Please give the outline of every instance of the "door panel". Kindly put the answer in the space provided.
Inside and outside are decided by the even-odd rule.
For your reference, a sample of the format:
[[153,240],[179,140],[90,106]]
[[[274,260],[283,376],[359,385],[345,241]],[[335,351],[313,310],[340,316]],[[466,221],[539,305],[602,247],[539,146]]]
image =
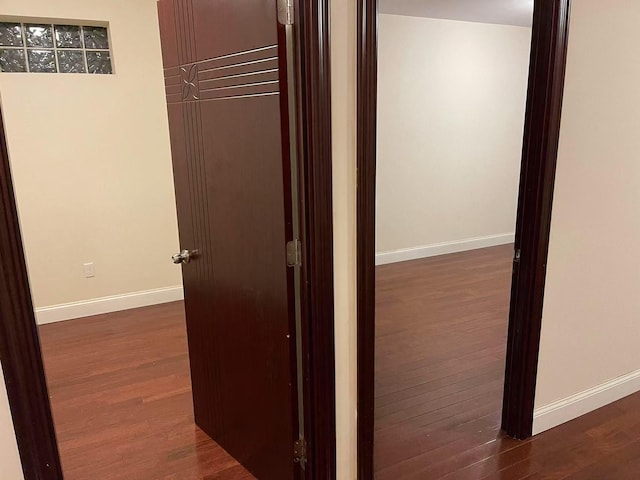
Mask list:
[[286,241],[291,240],[290,169],[287,148],[285,80],[280,67],[285,45],[280,46],[275,0],[160,0],[159,10],[181,247],[197,252],[193,261],[182,266],[196,424],[261,480],[284,480],[296,478],[299,470],[293,460],[293,444],[297,434],[293,270],[286,266]]
[[223,56],[231,53],[247,51],[278,43],[277,16],[276,0],[193,0],[192,10],[198,13],[194,16],[193,29],[197,54],[199,59],[213,58]]

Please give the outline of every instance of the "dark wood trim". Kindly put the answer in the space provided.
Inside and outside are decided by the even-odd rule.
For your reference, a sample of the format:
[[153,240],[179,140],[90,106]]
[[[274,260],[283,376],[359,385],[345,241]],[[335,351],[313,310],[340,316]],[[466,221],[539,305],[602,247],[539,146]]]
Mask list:
[[330,21],[329,0],[299,0],[297,7],[299,27],[296,31],[300,65],[299,100],[301,105],[299,123],[301,157],[301,222],[303,251],[302,274],[307,286],[303,290],[303,314],[306,319],[303,334],[305,349],[305,435],[309,443],[308,454],[307,479],[330,480],[336,477],[336,434],[333,259],[332,153],[331,130]]
[[[570,0],[535,0],[530,73],[525,128],[516,237],[516,247],[520,252],[520,258],[514,265],[502,428],[511,436],[523,439],[531,435],[546,266],[564,81],[568,35]],[[373,479],[374,370],[375,326],[375,253],[374,249],[375,219],[376,152],[377,0],[359,0],[358,25],[358,103],[357,107],[358,217],[358,267],[358,479],[365,480]]]
[[24,475],[27,480],[62,480],[62,475],[39,341],[30,291],[7,150],[4,123],[0,117],[0,310],[0,356]]
[[509,436],[521,439],[531,437],[532,430],[539,347],[553,196],[564,86],[570,10],[570,0],[535,0],[529,80],[515,245],[517,254],[514,260],[503,409],[502,426]]
[[[299,57],[299,115],[301,166],[301,218],[303,238],[303,323],[305,402],[305,434],[308,441],[308,461],[305,479],[334,480],[336,475],[335,374],[333,270],[332,170],[329,17],[329,0],[298,0],[295,33]],[[0,212],[0,353],[24,472],[26,480],[59,480],[63,478],[50,408],[35,318],[33,311],[4,134],[2,130],[0,181],[1,206]]]
[[358,395],[357,399],[358,419],[357,429],[358,479],[369,480],[373,478],[374,406],[375,317],[375,227],[377,108],[378,0],[360,0],[358,5],[357,70],[357,274],[357,381]]

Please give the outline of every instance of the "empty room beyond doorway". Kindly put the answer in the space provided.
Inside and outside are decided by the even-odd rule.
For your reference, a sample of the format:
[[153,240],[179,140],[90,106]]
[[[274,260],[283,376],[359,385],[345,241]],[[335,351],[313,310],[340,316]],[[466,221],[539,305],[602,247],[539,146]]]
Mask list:
[[383,1],[379,18],[375,250],[376,254],[374,460],[376,479],[425,479],[456,478],[456,472],[470,465],[459,453],[469,451],[471,456],[490,456],[490,449],[502,444],[502,412],[516,222],[531,47],[532,6],[529,2],[519,15],[506,14],[501,2],[485,2],[482,9],[471,8],[469,2],[459,2],[447,14],[441,2],[424,2],[424,9],[406,9],[411,2]]

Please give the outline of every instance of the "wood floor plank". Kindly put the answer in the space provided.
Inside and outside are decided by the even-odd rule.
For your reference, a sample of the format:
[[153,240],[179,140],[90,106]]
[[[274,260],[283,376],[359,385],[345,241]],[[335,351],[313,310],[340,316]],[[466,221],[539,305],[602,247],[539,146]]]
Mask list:
[[636,394],[523,442],[505,437],[499,430],[500,423],[513,246],[503,246],[382,266],[376,269],[376,341],[375,476],[376,480],[570,479],[591,479],[608,480],[640,478],[640,394]]
[[[512,246],[504,246],[379,267],[377,271],[376,396],[375,480],[581,479],[592,480],[640,479],[640,393],[631,396],[521,443],[503,436],[499,430],[506,338]],[[41,341],[64,471],[66,480],[250,480],[252,476],[194,425],[183,305],[175,303],[41,326]]]
[[40,326],[39,331],[65,480],[200,480],[205,479],[228,480],[249,480],[255,477],[194,425],[184,313],[182,302],[162,305]]

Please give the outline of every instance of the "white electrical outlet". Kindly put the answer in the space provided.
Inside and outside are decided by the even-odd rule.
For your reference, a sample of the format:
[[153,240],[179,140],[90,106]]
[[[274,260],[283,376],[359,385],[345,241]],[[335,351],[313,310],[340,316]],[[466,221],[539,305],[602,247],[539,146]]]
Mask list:
[[87,263],[83,264],[83,266],[85,278],[90,278],[95,277],[95,270],[94,263],[90,262],[92,263]]

